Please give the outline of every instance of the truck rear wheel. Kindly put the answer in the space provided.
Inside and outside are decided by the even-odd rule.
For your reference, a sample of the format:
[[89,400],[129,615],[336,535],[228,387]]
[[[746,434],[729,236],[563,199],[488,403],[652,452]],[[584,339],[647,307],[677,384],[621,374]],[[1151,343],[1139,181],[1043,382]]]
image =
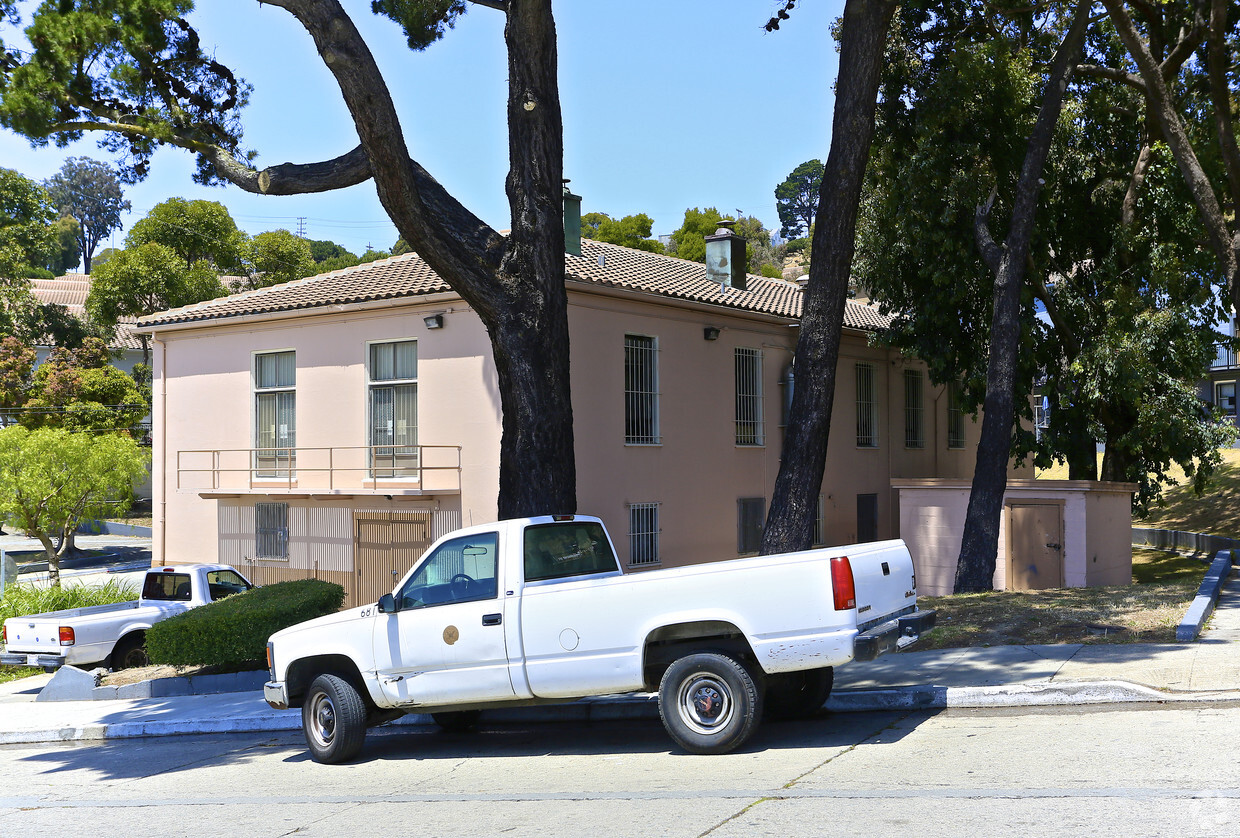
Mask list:
[[347,761],[360,752],[366,733],[366,707],[361,697],[352,684],[336,675],[325,674],[317,676],[311,684],[302,706],[303,731],[311,756],[319,763],[335,764]]
[[765,708],[768,718],[786,720],[809,718],[819,711],[830,695],[833,684],[833,668],[827,667],[766,676]]
[[115,670],[147,666],[149,662],[144,643],[144,633],[132,633],[120,639],[114,648],[110,658],[111,668]]
[[741,663],[725,655],[716,653],[696,653],[676,660],[666,671],[660,684],[659,697],[660,716],[671,738],[686,751],[698,754],[726,753],[741,746],[755,732],[761,716],[762,694],[749,670]]

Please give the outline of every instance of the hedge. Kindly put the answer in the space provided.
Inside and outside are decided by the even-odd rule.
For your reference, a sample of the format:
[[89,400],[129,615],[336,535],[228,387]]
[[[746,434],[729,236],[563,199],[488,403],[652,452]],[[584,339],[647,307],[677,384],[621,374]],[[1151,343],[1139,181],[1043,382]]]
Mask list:
[[343,604],[345,593],[341,585],[313,579],[277,583],[254,589],[185,612],[155,624],[146,634],[146,647],[149,660],[157,664],[242,668],[265,661],[267,639],[277,631],[301,622],[338,611]]

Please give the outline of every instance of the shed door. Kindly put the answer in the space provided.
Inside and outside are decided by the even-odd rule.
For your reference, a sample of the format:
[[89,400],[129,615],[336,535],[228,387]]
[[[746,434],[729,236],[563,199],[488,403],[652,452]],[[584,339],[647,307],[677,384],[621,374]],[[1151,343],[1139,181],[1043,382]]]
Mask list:
[[1063,587],[1063,544],[1062,507],[1057,504],[1012,504],[1010,508],[1010,540],[1011,548],[1008,558],[1007,590],[1030,590]]

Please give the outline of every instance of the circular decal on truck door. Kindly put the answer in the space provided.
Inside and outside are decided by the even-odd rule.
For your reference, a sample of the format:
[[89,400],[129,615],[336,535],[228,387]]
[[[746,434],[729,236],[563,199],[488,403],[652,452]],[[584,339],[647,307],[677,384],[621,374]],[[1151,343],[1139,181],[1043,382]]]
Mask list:
[[443,630],[443,639],[446,644],[451,645],[455,644],[459,638],[459,630],[454,626],[450,625]]

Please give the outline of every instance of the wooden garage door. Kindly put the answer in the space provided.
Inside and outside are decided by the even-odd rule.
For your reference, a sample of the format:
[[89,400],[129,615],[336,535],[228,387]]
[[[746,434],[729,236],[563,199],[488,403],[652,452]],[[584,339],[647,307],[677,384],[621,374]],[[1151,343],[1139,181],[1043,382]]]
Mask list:
[[363,605],[375,602],[384,594],[392,592],[396,584],[431,544],[431,511],[391,512],[361,511],[354,513],[356,593],[354,605]]

